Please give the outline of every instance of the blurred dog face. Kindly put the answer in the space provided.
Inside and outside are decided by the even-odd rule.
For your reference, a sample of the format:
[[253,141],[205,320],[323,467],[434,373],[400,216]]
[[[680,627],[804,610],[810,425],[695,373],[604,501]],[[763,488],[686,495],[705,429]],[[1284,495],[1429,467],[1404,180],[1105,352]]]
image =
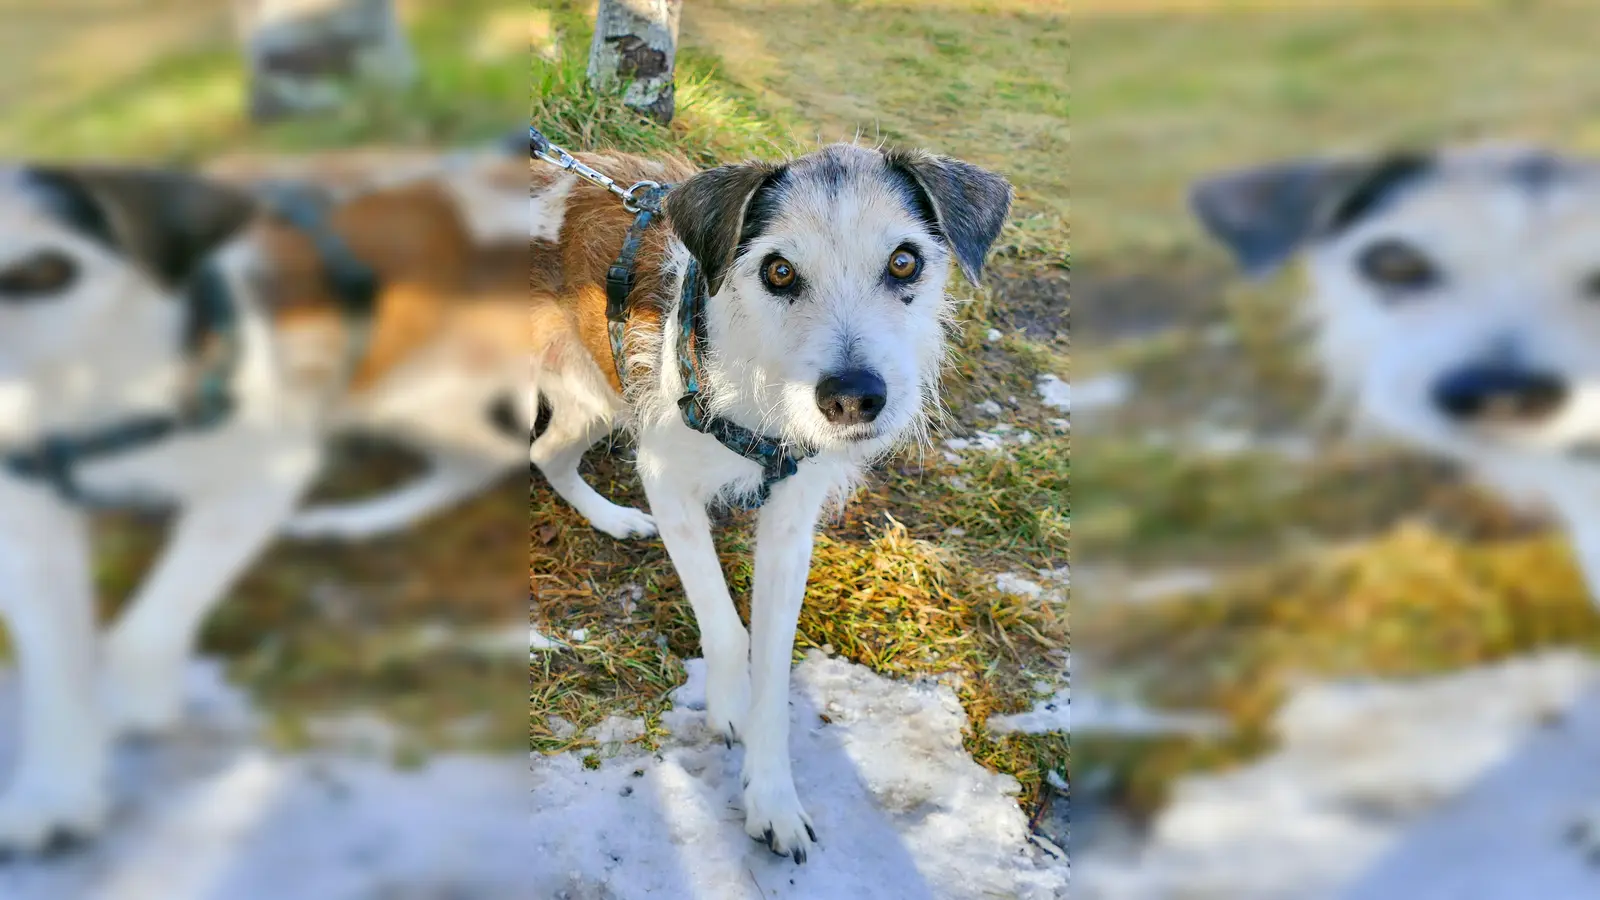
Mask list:
[[203,258],[240,227],[251,211],[248,202],[228,190],[177,174],[127,169],[26,167],[0,171],[0,378],[24,377],[76,353],[82,337],[118,327],[113,312],[142,302],[170,302]]
[[696,175],[668,196],[667,208],[677,234],[704,269],[713,295],[711,344],[725,388],[713,389],[713,396],[737,396],[740,385],[753,390],[767,429],[816,448],[873,451],[886,449],[921,425],[925,407],[936,395],[945,321],[951,312],[946,290],[952,260],[974,281],[1009,211],[1010,187],[1002,178],[963,162],[919,153],[887,152],[835,144],[782,165],[729,165]]
[[1394,157],[1368,162],[1299,162],[1223,176],[1200,185],[1193,196],[1200,219],[1252,270],[1264,272],[1303,249],[1313,285],[1320,357],[1333,388],[1351,398],[1364,416],[1393,435],[1440,454],[1469,462],[1558,462],[1600,457],[1600,166],[1525,150],[1478,148],[1423,157]]

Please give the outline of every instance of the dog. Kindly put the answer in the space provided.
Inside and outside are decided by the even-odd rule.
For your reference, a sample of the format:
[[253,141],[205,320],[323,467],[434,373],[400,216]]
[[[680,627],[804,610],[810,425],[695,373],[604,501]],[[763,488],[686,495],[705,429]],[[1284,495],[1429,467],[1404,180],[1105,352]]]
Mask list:
[[[1358,422],[1411,446],[1457,463],[1514,502],[1536,504],[1555,514],[1569,536],[1592,596],[1600,599],[1600,163],[1526,147],[1478,145],[1358,158],[1298,159],[1219,174],[1195,185],[1191,206],[1206,230],[1228,248],[1245,272],[1264,276],[1299,255],[1307,261],[1315,353],[1334,400],[1354,410]],[[1600,812],[1586,817],[1574,835],[1600,851]]]
[[[604,276],[633,217],[613,197],[558,170],[534,175],[535,278],[536,378],[552,409],[547,458],[569,461],[619,417],[637,442],[636,465],[659,533],[694,610],[708,671],[707,722],[728,744],[743,741],[745,831],[776,853],[803,864],[817,836],[794,786],[788,746],[790,661],[817,525],[825,509],[842,502],[870,464],[906,442],[925,438],[929,411],[935,406],[953,305],[945,290],[952,264],[975,284],[1009,214],[1013,190],[1004,178],[965,162],[921,152],[836,144],[782,163],[747,162],[696,172],[680,160],[647,160],[620,154],[582,156],[583,162],[619,181],[673,182],[663,204],[668,227],[648,230],[639,255],[619,378],[606,335]],[[719,566],[707,507],[759,499],[750,630],[741,622]],[[697,401],[703,414],[782,453],[804,454],[786,477],[703,419],[690,419]],[[703,316],[703,334],[683,314],[691,301]],[[553,439],[562,416],[572,425]]]
[[[342,197],[330,188],[372,178],[338,154],[303,159],[298,220],[264,182],[281,175],[244,162],[214,175],[120,165],[13,165],[0,172],[0,603],[19,665],[22,703],[20,754],[0,801],[0,850],[29,852],[63,837],[90,837],[104,825],[111,805],[107,766],[114,737],[167,730],[181,719],[183,671],[205,617],[297,511],[324,458],[326,437],[342,428],[375,431],[428,450],[435,472],[379,501],[305,512],[300,530],[351,535],[396,527],[448,505],[519,465],[533,413],[527,406],[527,174],[520,157],[493,150],[389,186],[371,185]],[[137,497],[176,507],[166,547],[122,614],[102,635],[97,631],[85,502],[125,502]],[[62,442],[113,450],[63,457]],[[501,422],[506,404],[529,424]]]

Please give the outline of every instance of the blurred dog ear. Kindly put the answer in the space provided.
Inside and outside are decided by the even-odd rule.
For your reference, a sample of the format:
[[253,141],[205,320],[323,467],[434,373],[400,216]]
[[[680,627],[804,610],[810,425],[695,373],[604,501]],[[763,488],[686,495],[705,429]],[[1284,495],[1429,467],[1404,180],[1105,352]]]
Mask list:
[[61,222],[79,233],[131,259],[168,288],[184,285],[205,259],[238,233],[256,212],[256,202],[245,192],[190,174],[155,169],[85,166],[36,166],[29,169],[26,177]]
[[698,173],[670,191],[665,199],[664,207],[674,232],[699,263],[706,278],[710,296],[718,292],[744,235],[746,215],[758,191],[779,179],[784,171],[784,167],[752,162],[721,166]]
[[1198,182],[1190,191],[1190,208],[1209,234],[1228,248],[1243,271],[1252,278],[1264,277],[1276,271],[1311,241],[1335,235],[1383,207],[1385,203],[1431,168],[1432,158],[1421,154],[1397,153],[1363,161],[1302,159],[1224,173]]
[[919,151],[889,150],[884,153],[890,169],[908,177],[920,195],[918,205],[926,218],[931,214],[932,221],[954,254],[959,267],[970,283],[979,285],[985,259],[1007,220],[1013,197],[1013,188],[1003,177],[966,162]]

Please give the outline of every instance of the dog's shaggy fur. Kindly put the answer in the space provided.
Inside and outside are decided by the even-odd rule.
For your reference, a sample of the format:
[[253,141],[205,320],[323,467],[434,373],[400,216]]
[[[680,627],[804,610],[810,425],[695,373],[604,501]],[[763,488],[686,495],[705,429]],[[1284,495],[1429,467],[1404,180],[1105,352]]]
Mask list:
[[[1300,253],[1308,263],[1316,353],[1332,392],[1369,425],[1408,444],[1460,463],[1514,501],[1536,503],[1556,513],[1570,536],[1592,592],[1600,601],[1600,163],[1510,146],[1478,146],[1421,154],[1397,154],[1368,159],[1298,160],[1220,175],[1196,186],[1194,209],[1209,231],[1230,248],[1247,271],[1265,274]],[[1588,830],[1600,846],[1600,829]]]
[[[788,752],[788,680],[794,635],[810,564],[814,529],[825,506],[843,498],[868,464],[921,433],[936,395],[950,305],[945,289],[952,261],[974,281],[1009,212],[1011,191],[1004,179],[963,162],[916,152],[881,151],[840,144],[781,164],[747,163],[693,173],[679,161],[591,155],[583,161],[625,184],[638,179],[679,182],[664,203],[670,227],[653,231],[641,254],[626,352],[627,384],[617,384],[605,330],[603,279],[631,218],[612,197],[565,174],[534,175],[536,385],[552,408],[551,425],[535,442],[534,456],[556,489],[603,531],[641,533],[657,526],[696,615],[709,673],[707,720],[727,740],[745,742],[745,830],[775,851],[803,862],[815,832],[794,788]],[[781,441],[817,451],[794,476],[774,486],[757,524],[751,631],[738,618],[718,563],[706,507],[759,488],[761,468],[683,424],[676,401],[683,394],[675,343],[681,280],[692,257],[710,285],[702,379],[715,413]],[[603,501],[576,476],[577,457],[618,419],[626,423],[638,441],[637,465],[655,521]]]
[[376,430],[426,450],[437,463],[434,473],[380,501],[310,512],[297,525],[303,533],[354,536],[393,529],[471,493],[520,464],[526,430],[496,424],[493,409],[527,396],[526,171],[520,157],[486,154],[397,185],[360,187],[371,171],[331,158],[297,163],[310,182],[358,190],[330,207],[329,225],[378,276],[380,288],[365,354],[351,360],[346,325],[309,237],[265,212],[247,186],[265,171],[243,160],[211,179],[176,172],[105,166],[17,166],[0,172],[0,449],[12,451],[50,434],[76,434],[141,414],[171,412],[194,368],[184,349],[186,290],[208,260],[231,287],[242,347],[232,389],[237,408],[222,424],[84,466],[83,486],[100,495],[155,494],[179,509],[164,554],[103,640],[97,636],[86,516],[44,484],[0,471],[0,606],[20,665],[23,703],[21,752],[0,803],[0,850],[39,848],[57,834],[92,834],[107,819],[109,743],[116,734],[165,730],[181,716],[184,667],[206,615],[293,514],[320,467],[326,433],[343,427]]

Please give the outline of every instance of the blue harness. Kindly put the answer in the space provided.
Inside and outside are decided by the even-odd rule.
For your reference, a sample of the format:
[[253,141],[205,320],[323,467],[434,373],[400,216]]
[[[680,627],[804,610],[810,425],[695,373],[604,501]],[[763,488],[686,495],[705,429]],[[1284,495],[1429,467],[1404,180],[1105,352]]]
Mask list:
[[[157,499],[140,495],[108,497],[85,491],[76,474],[83,465],[153,446],[178,434],[207,432],[228,419],[236,405],[231,389],[240,354],[239,313],[225,278],[213,259],[204,263],[183,292],[187,315],[184,329],[183,348],[194,364],[189,386],[174,412],[134,416],[99,427],[71,433],[48,433],[32,445],[0,455],[0,467],[18,478],[43,483],[68,503],[91,509],[150,509],[168,505]],[[325,276],[337,296],[351,336],[351,360],[360,360],[364,350],[379,285],[375,271],[356,257],[327,223],[327,199],[309,189],[288,185],[270,185],[262,197],[268,211],[305,233],[317,248]]]
[[[710,292],[697,260],[691,260],[683,278],[678,311],[679,323],[677,350],[679,373],[686,392],[677,400],[683,422],[692,430],[712,436],[728,450],[761,466],[763,480],[754,494],[740,497],[735,504],[748,510],[764,506],[773,486],[797,473],[799,463],[815,453],[754,432],[729,419],[711,414],[701,386],[700,350],[707,342],[704,310]],[[619,384],[626,385],[624,347],[629,303],[634,283],[634,265],[645,231],[662,213],[661,205],[672,186],[643,182],[625,191],[605,176],[588,168],[529,126],[530,155],[570,171],[621,196],[627,209],[636,212],[616,261],[608,268],[606,280],[608,333]]]

